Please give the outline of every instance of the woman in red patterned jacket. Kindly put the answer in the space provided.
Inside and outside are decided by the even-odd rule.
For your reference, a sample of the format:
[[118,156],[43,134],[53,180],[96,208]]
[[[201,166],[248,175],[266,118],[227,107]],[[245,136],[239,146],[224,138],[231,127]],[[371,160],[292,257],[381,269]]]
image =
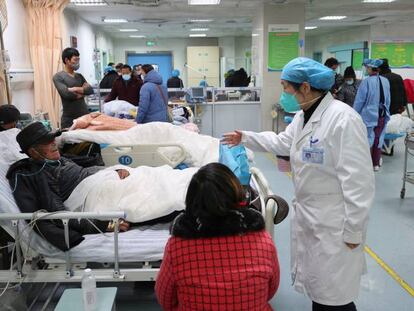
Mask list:
[[176,218],[172,227],[172,236],[167,244],[155,288],[158,300],[164,310],[227,310],[250,310],[272,310],[269,301],[275,294],[279,285],[280,273],[276,249],[270,235],[264,230],[265,224],[262,215],[257,211],[242,204],[244,197],[243,189],[235,175],[224,164],[212,163],[200,169],[191,179],[186,198],[186,211]]

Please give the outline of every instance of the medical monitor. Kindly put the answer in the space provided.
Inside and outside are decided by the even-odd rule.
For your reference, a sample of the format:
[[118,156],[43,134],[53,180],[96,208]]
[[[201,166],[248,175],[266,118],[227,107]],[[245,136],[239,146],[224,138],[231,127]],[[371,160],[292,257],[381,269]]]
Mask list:
[[190,89],[190,95],[192,99],[204,100],[206,96],[205,92],[205,88],[203,87],[193,87],[191,88]]

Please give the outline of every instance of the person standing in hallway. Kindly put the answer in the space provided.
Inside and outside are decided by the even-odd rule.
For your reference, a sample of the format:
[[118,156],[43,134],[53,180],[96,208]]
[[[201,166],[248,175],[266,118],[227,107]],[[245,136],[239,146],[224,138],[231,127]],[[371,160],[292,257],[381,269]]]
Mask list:
[[344,76],[344,82],[342,86],[340,88],[337,94],[337,99],[347,104],[352,107],[354,103],[357,91],[361,82],[361,80],[357,79],[356,76],[355,72],[352,66],[350,66],[345,69]]
[[111,89],[115,80],[119,77],[117,73],[113,67],[111,66],[107,66],[104,70],[104,76],[99,85],[100,87],[100,89]]
[[223,135],[223,143],[232,146],[242,143],[252,150],[272,153],[281,156],[290,156],[295,194],[292,211],[291,224],[291,274],[294,287],[298,292],[307,294],[313,302],[313,311],[356,311],[354,301],[358,297],[361,276],[365,273],[365,264],[364,249],[369,211],[373,202],[375,190],[375,181],[372,169],[366,128],[360,116],[349,106],[334,99],[329,91],[334,84],[335,74],[332,70],[311,59],[300,57],[289,62],[284,68],[281,75],[283,90],[280,102],[286,112],[298,112],[285,131],[279,134],[270,131],[259,133],[238,130]]
[[401,76],[397,74],[392,72],[389,66],[388,59],[382,59],[383,63],[379,68],[379,74],[389,80],[390,88],[390,115],[400,114],[404,111],[407,104],[407,98],[405,89],[404,82]]
[[126,101],[135,106],[138,106],[140,97],[139,96],[141,88],[143,84],[141,80],[137,79],[132,73],[132,68],[128,65],[123,65],[121,71],[122,75],[117,78],[114,82],[110,94],[105,98],[105,102],[112,101],[116,99]]
[[75,48],[65,48],[62,53],[62,59],[64,66],[64,70],[55,74],[53,78],[53,82],[61,98],[63,110],[62,114],[60,128],[68,128],[72,125],[73,120],[89,113],[84,97],[93,94],[94,92],[92,88],[81,74],[76,72],[80,66],[80,54]]
[[174,69],[171,74],[171,78],[167,80],[167,87],[170,88],[184,88],[184,85],[182,80],[180,77],[180,72],[178,69]]
[[390,86],[387,79],[379,75],[379,68],[383,63],[383,61],[378,59],[366,59],[363,63],[369,76],[363,80],[358,90],[353,107],[361,116],[367,128],[369,144],[371,148],[372,166],[373,164],[374,171],[378,171],[380,167],[382,147],[384,142],[386,126],[390,118]]
[[339,68],[339,63],[337,59],[332,57],[326,60],[324,64],[327,67],[331,69],[335,72],[335,80],[334,84],[331,89],[331,92],[335,98],[339,90],[340,86],[344,83],[344,79],[342,75],[341,74],[337,72],[338,66]]
[[142,74],[144,77],[144,84],[141,89],[140,94],[140,99],[136,121],[139,124],[154,122],[168,122],[168,91],[166,87],[162,85],[163,82],[162,77],[159,73],[155,71],[153,66],[148,64],[142,65]]

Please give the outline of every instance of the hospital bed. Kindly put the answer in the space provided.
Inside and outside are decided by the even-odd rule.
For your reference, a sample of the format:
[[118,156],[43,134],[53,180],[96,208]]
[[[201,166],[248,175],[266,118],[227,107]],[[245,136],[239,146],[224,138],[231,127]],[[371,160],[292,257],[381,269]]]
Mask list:
[[[93,268],[98,282],[152,281],[156,278],[163,255],[164,248],[169,237],[169,224],[160,224],[132,229],[128,232],[118,233],[118,219],[126,217],[122,212],[94,213],[72,213],[74,212],[28,214],[19,212],[7,181],[4,177],[8,167],[3,164],[0,168],[0,223],[2,227],[15,241],[14,245],[10,245],[12,262],[10,269],[0,270],[0,282],[8,283],[71,282],[80,282],[83,271],[87,266]],[[66,252],[58,250],[33,231],[31,223],[25,221],[34,219],[54,219],[62,221],[65,229],[65,242],[69,246],[69,239],[67,221],[71,219],[89,219],[112,220],[115,224],[115,233],[85,235],[85,240],[75,247]],[[274,196],[265,177],[257,168],[251,168],[252,175],[251,184],[258,192],[267,231],[274,237],[274,224],[280,222],[287,216],[288,206],[284,200]]]

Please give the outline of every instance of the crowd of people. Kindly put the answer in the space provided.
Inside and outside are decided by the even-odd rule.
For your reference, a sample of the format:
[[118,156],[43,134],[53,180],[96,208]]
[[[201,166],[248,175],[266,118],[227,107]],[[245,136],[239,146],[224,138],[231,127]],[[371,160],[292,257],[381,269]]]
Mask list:
[[[231,146],[242,144],[254,151],[263,151],[290,157],[295,195],[292,217],[292,280],[296,290],[309,296],[313,303],[313,310],[355,311],[361,276],[365,267],[364,250],[369,210],[373,202],[375,187],[374,171],[379,168],[385,126],[391,114],[403,112],[407,102],[401,77],[391,72],[387,60],[369,59],[363,62],[368,77],[359,81],[352,66],[345,69],[344,76],[335,72],[339,64],[336,59],[329,59],[324,65],[307,58],[296,58],[285,66],[281,75],[282,94],[280,103],[286,111],[297,111],[292,122],[283,133],[266,132],[258,133],[237,130],[223,135],[222,143]],[[269,302],[277,291],[281,279],[276,248],[265,228],[263,217],[259,211],[245,202],[245,191],[236,176],[224,164],[212,163],[199,169],[190,182],[185,200],[185,210],[174,220],[155,288],[159,302],[165,310],[213,310],[219,308],[230,310],[272,310]],[[16,138],[21,150],[29,157],[13,164],[7,174],[16,201],[22,212],[34,212],[44,208],[49,212],[65,210],[64,202],[80,182],[102,168],[96,166],[84,168],[61,156],[55,141],[60,132],[52,132],[38,121],[23,129]],[[150,64],[131,66],[123,64],[108,64],[100,87],[112,89],[104,101],[122,99],[138,107],[137,123],[167,121],[167,91],[160,76]],[[88,113],[84,98],[94,91],[78,70],[80,55],[76,49],[68,48],[61,53],[65,69],[54,76],[53,81],[62,99],[62,127],[69,127],[74,119]],[[114,230],[111,223],[98,221],[86,222],[70,221],[70,248],[80,243],[84,234]],[[42,219],[35,229],[59,249],[67,250],[62,223]],[[0,132],[15,128],[20,114],[15,106],[0,106]],[[168,82],[169,86],[182,88],[183,84],[177,69]],[[120,179],[128,178],[128,170],[116,169]],[[120,230],[129,230],[130,224],[123,220]],[[240,72],[244,84],[248,82],[247,74]]]

